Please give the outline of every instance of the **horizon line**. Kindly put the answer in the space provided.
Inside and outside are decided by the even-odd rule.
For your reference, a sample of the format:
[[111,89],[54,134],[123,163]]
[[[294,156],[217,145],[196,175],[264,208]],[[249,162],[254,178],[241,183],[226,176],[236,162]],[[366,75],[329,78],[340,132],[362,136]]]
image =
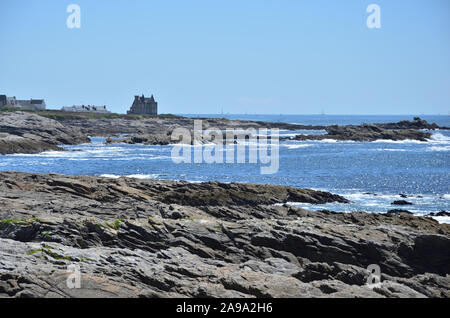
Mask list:
[[[181,113],[161,112],[159,115],[171,114],[180,116],[185,115],[204,115],[227,116],[233,115],[254,116],[264,115],[281,116],[450,116],[450,111],[446,114],[440,113],[423,113],[417,114],[396,113],[392,114],[384,113],[372,113],[368,114],[354,113],[296,113],[223,113]],[[45,111],[61,111],[61,109],[46,108]],[[118,114],[127,114],[111,111],[111,113]]]
[[[450,116],[450,113],[446,114],[438,113],[432,113],[410,114],[385,114],[387,113],[381,114],[360,114],[356,113],[352,114],[344,113],[332,113],[328,114],[314,113],[260,113],[229,113],[225,114],[215,113],[173,113],[176,115],[217,115],[221,116],[240,115],[248,116],[261,115],[287,116],[293,116],[297,115],[306,116],[360,116]],[[165,113],[160,113],[163,114]]]

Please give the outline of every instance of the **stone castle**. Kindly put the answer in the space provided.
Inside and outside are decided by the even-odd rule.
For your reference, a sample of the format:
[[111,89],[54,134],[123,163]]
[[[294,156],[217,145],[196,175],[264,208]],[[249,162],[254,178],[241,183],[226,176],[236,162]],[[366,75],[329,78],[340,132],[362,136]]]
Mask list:
[[143,94],[142,96],[135,96],[135,98],[130,110],[126,113],[129,114],[135,114],[144,115],[157,116],[158,114],[158,104],[155,100],[153,94],[150,98],[146,98]]

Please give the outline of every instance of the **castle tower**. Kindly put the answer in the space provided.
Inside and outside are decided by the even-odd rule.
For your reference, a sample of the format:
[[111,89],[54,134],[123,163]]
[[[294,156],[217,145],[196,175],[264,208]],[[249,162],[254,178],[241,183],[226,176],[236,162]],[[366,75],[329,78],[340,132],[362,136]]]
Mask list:
[[157,116],[158,114],[158,104],[155,100],[153,94],[150,98],[146,98],[144,95],[140,96],[136,95],[135,94],[133,103],[130,109],[127,113],[128,114],[148,115],[153,116]]

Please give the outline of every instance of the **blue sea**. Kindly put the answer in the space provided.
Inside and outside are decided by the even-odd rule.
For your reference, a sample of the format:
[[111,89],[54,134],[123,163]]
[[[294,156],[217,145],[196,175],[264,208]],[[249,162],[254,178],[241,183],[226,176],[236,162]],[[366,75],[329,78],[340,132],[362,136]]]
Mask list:
[[[160,179],[183,180],[191,182],[217,181],[228,182],[246,182],[262,184],[273,184],[322,190],[342,195],[353,202],[349,204],[310,205],[291,202],[290,204],[314,210],[326,209],[341,212],[361,211],[382,213],[395,208],[403,208],[419,215],[442,211],[450,211],[450,131],[434,130],[431,142],[406,141],[346,142],[326,141],[291,141],[279,142],[279,171],[272,175],[261,175],[260,170],[261,164],[192,164],[175,164],[170,157],[173,146],[115,145],[104,145],[105,138],[92,137],[92,144],[64,146],[67,151],[47,152],[35,155],[17,155],[0,156],[0,171],[10,170],[41,173],[59,173],[73,175],[89,175],[116,178],[122,176],[144,179]],[[206,115],[188,115],[192,117],[224,117],[232,119],[271,121],[313,125],[379,123],[409,120],[418,115],[390,116],[293,115]],[[450,116],[417,116],[442,126],[450,127]],[[391,206],[392,201],[404,199],[399,194],[405,194],[414,205],[403,207]],[[280,131],[280,136],[292,136],[305,131]],[[441,222],[450,222],[449,217],[436,217]],[[313,131],[307,133],[322,134],[325,131]]]

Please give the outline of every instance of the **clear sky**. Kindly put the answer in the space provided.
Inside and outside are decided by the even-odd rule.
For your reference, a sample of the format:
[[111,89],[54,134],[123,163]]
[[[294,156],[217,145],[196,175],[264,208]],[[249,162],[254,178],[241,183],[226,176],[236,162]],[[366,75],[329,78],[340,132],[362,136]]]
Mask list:
[[[333,114],[448,114],[450,110],[450,0],[309,0],[161,0],[157,1],[141,0],[0,0],[0,92],[20,99],[45,98],[48,108],[85,104],[106,105],[115,112],[126,112],[136,94],[154,94],[159,103],[161,113],[220,113],[223,107],[224,113],[309,114],[325,113]],[[73,2],[81,7],[81,29],[67,29],[67,6]],[[366,7],[373,2],[381,7],[381,29],[368,29]]]

